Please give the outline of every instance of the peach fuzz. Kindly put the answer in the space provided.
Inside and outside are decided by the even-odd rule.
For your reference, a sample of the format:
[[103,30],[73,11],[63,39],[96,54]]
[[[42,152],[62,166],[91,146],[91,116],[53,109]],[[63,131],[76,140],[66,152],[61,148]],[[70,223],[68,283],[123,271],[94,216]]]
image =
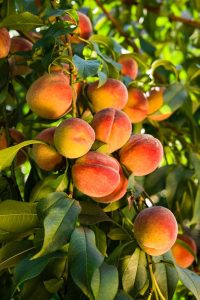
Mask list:
[[123,112],[119,110],[117,110],[113,108],[108,108],[100,111],[95,114],[93,120],[91,124],[95,132],[96,140],[98,140],[108,145],[108,153],[111,153],[121,148],[127,142],[131,135],[132,127],[131,123],[127,115]]
[[10,49],[11,41],[8,30],[5,28],[0,28],[0,58],[5,58],[8,54]]
[[103,197],[108,195],[112,193],[116,189],[120,182],[119,163],[113,158],[105,154],[100,153],[91,151],[85,155],[78,159],[76,161],[72,168],[72,176],[75,187],[82,193],[92,197]]
[[135,220],[134,225],[134,234],[137,241],[140,247],[148,254],[154,256],[158,256],[163,254],[170,250],[176,240],[178,231],[178,226],[175,218],[172,212],[168,209],[164,207],[158,206],[152,206],[154,207],[147,208],[139,212]]
[[163,149],[162,145],[159,140],[148,134],[134,134],[130,138],[123,148],[119,151],[120,158],[120,162],[130,171],[136,176],[143,176],[148,174],[154,171],[158,166],[163,156]]
[[183,268],[188,268],[194,262],[195,258],[184,246],[177,242],[179,241],[179,240],[185,243],[191,250],[196,256],[197,251],[197,247],[195,241],[189,236],[185,234],[181,235],[179,234],[176,241],[171,250],[172,250],[172,254],[175,260],[177,265]]
[[98,111],[109,107],[117,109],[123,109],[126,104],[128,100],[128,92],[126,86],[120,81],[116,79],[113,79],[109,78],[105,83],[105,84],[100,87],[98,87],[98,81],[97,81],[93,83],[89,84],[87,92],[89,99],[93,105],[95,112],[99,112]]
[[148,97],[147,95],[148,105],[148,114],[151,114],[157,111],[163,104],[163,94],[164,90],[161,88],[156,88],[158,89],[153,89],[150,91]]
[[49,171],[53,171],[61,168],[64,164],[64,158],[58,153],[54,147],[53,140],[56,127],[53,127],[45,129],[38,134],[35,139],[40,140],[46,143],[47,144],[34,144],[32,150],[32,152],[33,158],[36,163],[42,170]]
[[18,36],[11,38],[10,54],[11,53],[12,54],[9,60],[11,68],[11,74],[12,76],[21,75],[26,75],[30,73],[31,71],[31,69],[26,65],[21,63],[25,63],[27,59],[22,56],[15,54],[15,52],[22,52],[31,51],[33,46],[33,44],[29,41],[22,37]]
[[46,74],[41,77],[34,82],[30,87],[27,93],[26,98],[28,104],[32,111],[41,117],[48,119],[57,119],[67,113],[71,106],[72,100],[72,90],[65,75],[60,73],[52,74]]
[[57,127],[55,131],[54,140],[55,146],[59,153],[68,158],[73,159],[82,156],[87,153],[90,149],[95,140],[95,135],[94,131],[90,125],[88,123],[81,119],[77,118],[72,118],[64,121]]
[[[70,38],[71,42],[77,43],[81,42],[80,41],[78,37],[79,36],[84,39],[87,40],[89,39],[92,34],[93,31],[92,24],[88,16],[80,12],[78,12],[78,16],[79,20],[77,28],[76,28],[73,33],[76,34]],[[66,21],[69,21],[73,23],[71,24],[75,24],[75,21],[68,15],[66,15],[62,18]]]
[[137,123],[142,121],[146,118],[148,109],[148,102],[145,96],[141,90],[131,87],[128,90],[128,101],[126,105],[123,109],[123,110],[129,117],[132,123]]
[[109,203],[114,202],[119,200],[126,194],[128,183],[128,179],[126,178],[120,165],[119,164],[119,169],[120,181],[118,185],[112,193],[106,196],[102,197],[96,197],[98,198],[93,197],[93,200],[97,202],[104,203]]
[[124,54],[122,55],[121,55],[118,61],[118,63],[120,63],[122,65],[121,72],[122,75],[130,77],[133,81],[137,76],[138,72],[138,65],[136,61],[128,54]]

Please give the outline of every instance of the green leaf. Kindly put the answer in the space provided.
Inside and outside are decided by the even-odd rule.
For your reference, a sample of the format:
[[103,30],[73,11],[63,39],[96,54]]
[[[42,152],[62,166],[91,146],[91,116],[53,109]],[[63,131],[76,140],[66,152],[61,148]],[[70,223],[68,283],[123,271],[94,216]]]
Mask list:
[[45,144],[41,141],[31,140],[27,141],[25,141],[14,146],[12,146],[2,150],[0,150],[0,171],[1,171],[6,168],[10,166],[16,155],[19,150],[24,147],[32,144],[36,144],[40,143]]
[[63,283],[63,279],[61,279],[53,278],[51,279],[44,281],[44,285],[48,292],[53,293],[55,293],[62,287]]
[[196,223],[200,223],[200,187],[199,185],[197,192],[195,200],[193,215],[193,217],[191,221],[192,224]]
[[195,173],[199,181],[200,181],[200,155],[199,153],[191,152],[189,153],[191,162],[195,170]]
[[2,27],[6,27],[10,29],[21,30],[26,31],[30,31],[34,29],[35,28],[40,27],[44,25],[42,19],[41,19],[37,16],[32,14],[29,12],[24,12],[22,13],[9,15],[0,22],[0,28]]
[[187,287],[193,294],[197,300],[199,300],[200,298],[200,276],[199,276],[195,273],[187,269],[183,269],[175,265],[175,267],[177,271],[179,278],[185,287]]
[[153,75],[154,73],[157,68],[162,66],[163,67],[168,70],[172,71],[175,75],[177,80],[178,76],[178,73],[175,66],[168,60],[163,59],[159,59],[153,62],[151,67],[152,73]]
[[119,280],[118,277],[118,272],[116,267],[103,263],[100,268],[97,268],[94,273],[92,278],[91,285],[95,300],[114,300],[118,289]]
[[112,221],[107,215],[107,214],[103,212],[103,211],[98,205],[88,202],[80,202],[81,208],[81,213],[79,217],[80,223],[84,225],[91,225],[96,224],[102,222],[108,221]]
[[[166,300],[171,300],[175,291],[178,281],[178,277],[177,272],[173,265],[172,265],[167,262],[171,260],[171,254],[167,253],[161,256],[153,257],[153,261],[155,262],[154,268],[155,266],[155,270],[154,274],[156,278],[156,280],[162,293]],[[167,261],[166,262],[166,263],[163,262]]]
[[11,242],[7,244],[0,249],[0,270],[1,270],[15,266],[18,262],[19,261],[31,251],[35,248],[34,247],[32,241],[28,240],[20,240],[22,241],[17,241]]
[[60,192],[64,191],[67,187],[68,183],[68,180],[66,175],[64,172],[64,174],[57,176],[59,175],[50,175],[46,177],[42,180],[36,184],[31,193],[30,198],[32,202],[39,201],[43,198],[44,198],[49,194],[53,192]]
[[115,300],[133,300],[133,298],[129,295],[124,292],[125,291],[120,290],[117,294]]
[[65,193],[60,192],[56,192],[48,195],[48,197],[44,199],[40,200],[37,206],[38,216],[43,220],[45,233],[43,245],[41,250],[33,257],[34,259],[57,250],[67,243],[71,235],[71,234],[75,227],[77,219],[81,209],[77,201],[73,199],[69,199]]
[[106,233],[98,227],[97,226],[93,226],[92,229],[94,232],[95,233],[96,245],[99,250],[103,255],[104,256],[106,257],[107,255],[107,242]]
[[103,262],[104,258],[97,248],[95,242],[95,237],[93,231],[87,228],[81,227],[74,230],[71,237],[69,248],[69,260],[70,272],[73,279],[77,286],[81,289],[84,294],[90,298],[93,298],[90,286],[93,275],[95,270],[100,267]]
[[97,72],[99,79],[98,88],[105,84],[105,83],[107,80],[107,74],[101,71],[99,71]]
[[122,284],[124,289],[127,293],[134,294],[134,295],[138,293],[144,287],[148,277],[147,274],[147,262],[146,257],[144,252],[138,248],[137,247],[133,254],[130,258],[123,273],[122,280]]
[[14,272],[14,277],[16,285],[17,286],[24,282],[25,281],[33,278],[37,276],[42,272],[49,262],[53,260],[62,258],[66,256],[66,252],[55,252],[33,260],[29,258],[31,257],[27,257],[20,261],[17,265]]
[[80,76],[84,78],[88,78],[87,77],[96,75],[99,67],[100,66],[100,62],[97,60],[85,60],[80,57],[76,55],[73,56],[73,61],[78,71],[79,75]]
[[39,226],[39,222],[36,210],[36,205],[32,203],[21,202],[12,200],[6,200],[0,203],[0,230],[1,230],[13,233],[19,233],[24,232],[37,227]]
[[108,233],[108,237],[112,240],[130,240],[130,238],[128,234],[124,233],[124,231],[122,229],[118,228],[115,228],[111,229]]

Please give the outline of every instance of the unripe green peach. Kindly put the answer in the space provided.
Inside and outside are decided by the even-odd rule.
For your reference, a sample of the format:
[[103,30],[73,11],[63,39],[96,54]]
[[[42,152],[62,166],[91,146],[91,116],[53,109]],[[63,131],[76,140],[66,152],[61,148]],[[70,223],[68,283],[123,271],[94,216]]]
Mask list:
[[16,36],[11,39],[11,43],[10,52],[12,54],[10,58],[9,57],[9,61],[11,69],[11,74],[12,76],[21,75],[26,75],[30,73],[31,71],[31,69],[26,65],[22,63],[25,63],[27,59],[22,56],[15,54],[15,52],[22,52],[31,51],[33,46],[33,44],[29,41],[20,36]]
[[68,158],[73,159],[82,156],[87,153],[90,149],[95,140],[95,135],[94,131],[90,125],[88,123],[81,119],[77,118],[72,118],[64,121],[57,127],[55,131],[54,140],[55,146],[59,153]]
[[189,236],[185,234],[181,235],[179,234],[176,241],[171,250],[172,250],[172,253],[177,265],[183,268],[188,268],[193,263],[195,259],[194,255],[190,252],[182,245],[178,242],[180,241],[184,242],[191,250],[196,256],[197,251],[197,247],[195,241]]
[[130,137],[132,129],[132,126],[130,121],[127,115],[123,112],[119,110],[117,110],[113,108],[106,108],[96,113],[91,124],[95,132],[96,140],[98,140],[108,145],[108,153],[111,153],[121,148],[127,142]]
[[[71,35],[70,41],[74,43],[79,43],[80,41],[80,39],[78,37],[82,38],[86,40],[88,40],[90,36],[91,36],[93,31],[92,26],[92,24],[88,16],[80,12],[78,12],[78,14],[79,22],[78,27],[72,32],[76,35],[72,36]],[[69,21],[73,23],[71,24],[75,24],[74,20],[68,15],[66,15],[62,18],[66,21]]]
[[4,58],[8,55],[10,48],[11,41],[8,30],[5,28],[0,28],[0,58]]
[[61,73],[55,73],[51,74],[46,74],[41,77],[34,82],[30,87],[27,93],[26,98],[28,104],[33,112],[44,118],[51,119],[57,119],[67,113],[71,106],[72,100],[72,90],[65,75]]
[[148,102],[145,96],[142,91],[136,88],[130,87],[128,90],[128,101],[123,110],[129,117],[132,123],[137,123],[142,121],[146,118],[148,110]]
[[163,149],[162,145],[159,140],[148,134],[136,134],[131,136],[127,143],[125,145],[120,151],[119,156],[120,154],[120,162],[130,171],[136,176],[143,176],[148,174],[154,171],[158,167],[161,160],[163,156]]
[[178,231],[178,226],[175,218],[172,212],[168,209],[164,207],[158,206],[152,206],[154,207],[147,208],[141,211],[137,216],[134,223],[134,234],[137,241],[140,247],[148,254],[154,256],[158,256],[163,254],[167,252],[172,247],[176,240]]
[[118,185],[112,193],[106,196],[102,197],[93,197],[93,200],[97,201],[95,202],[106,203],[111,203],[119,200],[126,194],[128,183],[128,179],[126,178],[120,165],[119,164],[119,169],[120,181]]
[[47,144],[34,144],[32,150],[32,152],[33,158],[36,163],[42,170],[49,171],[54,171],[60,169],[64,164],[64,159],[56,150],[53,143],[54,139],[54,135],[56,127],[52,127],[46,129],[42,131],[36,136],[35,140],[40,140],[46,143]]
[[108,195],[112,193],[116,189],[120,182],[119,163],[113,158],[107,155],[100,153],[91,151],[85,155],[76,160],[76,161],[72,168],[72,176],[74,184],[79,191],[89,196],[94,197],[103,197]]
[[128,92],[126,87],[121,81],[114,79],[108,78],[105,84],[98,88],[98,82],[96,82],[89,84],[87,92],[90,101],[92,102],[95,112],[99,112],[98,111],[109,107],[117,109],[123,109],[126,104],[128,100]]
[[136,61],[129,55],[131,54],[125,54],[121,55],[118,61],[122,66],[121,71],[122,75],[130,77],[133,81],[137,76],[138,72],[138,65]]

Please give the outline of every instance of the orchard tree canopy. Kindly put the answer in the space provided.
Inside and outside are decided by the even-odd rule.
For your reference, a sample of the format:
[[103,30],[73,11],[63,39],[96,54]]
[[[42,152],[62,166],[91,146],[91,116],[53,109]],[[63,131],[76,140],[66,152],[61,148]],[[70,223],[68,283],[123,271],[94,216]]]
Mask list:
[[200,0],[194,0],[72,0],[0,0],[0,299],[45,300],[127,300],[136,299],[157,300],[200,299],[200,87]]

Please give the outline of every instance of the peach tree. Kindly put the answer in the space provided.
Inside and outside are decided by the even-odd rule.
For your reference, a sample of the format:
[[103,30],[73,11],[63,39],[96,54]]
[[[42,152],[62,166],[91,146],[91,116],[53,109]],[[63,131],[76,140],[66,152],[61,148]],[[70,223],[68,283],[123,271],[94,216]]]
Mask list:
[[199,260],[200,238],[200,111],[199,98],[200,94],[199,37],[199,1],[180,1],[78,0],[74,1],[60,0],[0,0],[0,244],[0,299],[5,300],[10,299],[119,300],[140,299],[157,300],[200,299],[200,264]]

